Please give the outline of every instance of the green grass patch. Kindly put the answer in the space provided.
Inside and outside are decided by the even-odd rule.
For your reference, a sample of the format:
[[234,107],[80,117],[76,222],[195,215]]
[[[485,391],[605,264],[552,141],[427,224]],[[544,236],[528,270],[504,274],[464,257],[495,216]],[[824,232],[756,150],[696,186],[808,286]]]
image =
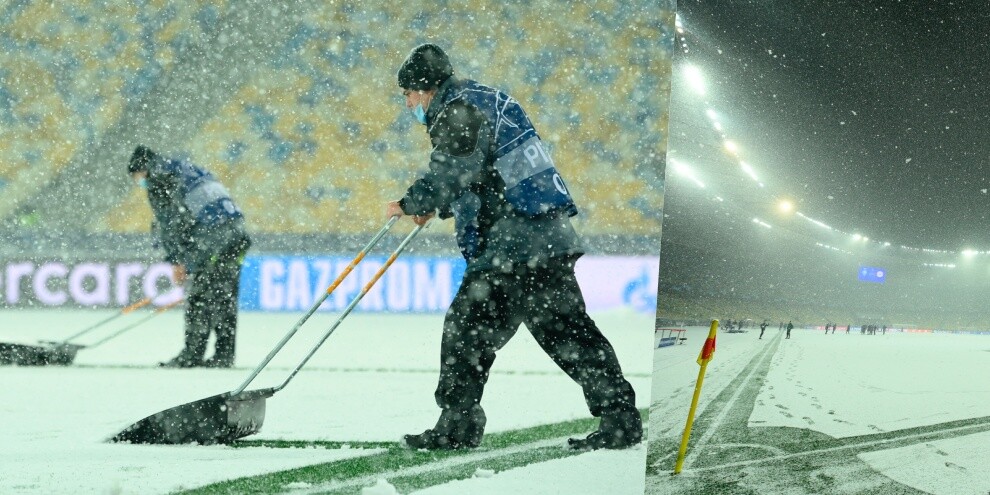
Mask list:
[[[539,462],[581,454],[567,449],[561,440],[560,445],[544,446],[537,445],[519,451],[510,449],[532,443],[571,436],[583,436],[597,428],[598,420],[593,417],[516,430],[487,434],[478,449],[451,451],[415,451],[404,448],[396,442],[295,441],[287,440],[251,440],[235,442],[232,447],[302,448],[349,449],[369,451],[367,455],[267,474],[225,481],[190,490],[182,493],[200,495],[265,493],[282,492],[289,483],[306,483],[312,485],[328,485],[321,493],[336,494],[360,493],[361,487],[373,485],[375,476],[387,473],[394,473],[387,479],[403,493],[460,479],[471,478],[479,468],[498,472]],[[457,463],[457,457],[479,455],[485,457],[475,462]]]

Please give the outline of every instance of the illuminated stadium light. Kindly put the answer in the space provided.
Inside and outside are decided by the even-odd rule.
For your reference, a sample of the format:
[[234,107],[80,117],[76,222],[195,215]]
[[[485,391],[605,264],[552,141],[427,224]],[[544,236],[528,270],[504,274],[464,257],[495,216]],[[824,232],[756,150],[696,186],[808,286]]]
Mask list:
[[[789,213],[794,210],[794,204],[789,200],[784,199],[779,201],[778,200],[777,209],[783,213]],[[799,211],[797,214],[803,217]]]
[[836,247],[821,243],[822,242],[816,242],[816,246],[826,249],[852,255],[853,253],[850,252]]
[[743,170],[745,172],[755,181],[759,181],[758,177],[756,176],[755,172],[749,164],[744,161],[740,161],[740,166]]
[[706,87],[703,75],[697,67],[693,65],[686,65],[684,68],[684,74],[693,90],[698,94],[702,96],[706,95]]
[[934,263],[923,263],[923,266],[929,267],[950,268],[956,268],[956,264]]
[[[704,112],[723,141],[723,146],[728,153],[737,157],[740,150],[743,146],[732,140],[733,136],[723,134],[723,125],[717,120],[720,116],[724,118],[729,114],[723,111],[717,111],[705,105]],[[990,249],[986,250],[968,249],[958,251],[899,245],[901,249],[914,253],[938,255],[954,255],[969,258],[979,255],[990,255]],[[884,241],[871,241],[867,235],[843,231],[798,212],[793,212],[812,223],[829,231],[845,236],[850,236],[854,241],[873,242],[879,247],[891,247],[892,243]],[[698,94],[705,96],[707,92],[704,76],[697,66],[684,62],[683,67],[686,80]],[[756,180],[761,188],[767,187],[758,180],[753,169],[743,162],[739,163],[746,173]],[[791,213],[794,207],[792,203],[778,202],[777,207],[783,213]],[[677,32],[682,34],[690,31],[681,24],[681,19],[677,16],[675,25]],[[681,38],[686,49],[688,40],[686,35]],[[689,175],[700,187],[704,187],[698,180]],[[715,197],[719,201],[724,201],[721,197]],[[853,253],[836,249],[849,254]]]
[[694,174],[692,170],[686,165],[678,161],[669,158],[668,162],[672,167],[676,173],[685,177],[696,183],[699,188],[705,188],[704,183],[699,180]]
[[719,196],[715,196],[715,199],[720,202],[724,202],[724,200],[723,198]]
[[768,224],[762,221],[757,218],[753,218],[752,221],[754,223],[764,227],[768,229],[773,228]]

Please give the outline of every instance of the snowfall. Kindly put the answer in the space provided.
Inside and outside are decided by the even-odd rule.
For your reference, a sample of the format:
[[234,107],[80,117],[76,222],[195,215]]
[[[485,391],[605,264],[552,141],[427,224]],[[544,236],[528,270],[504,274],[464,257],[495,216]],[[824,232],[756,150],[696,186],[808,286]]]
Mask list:
[[[656,468],[646,481],[648,494],[682,493],[703,477],[751,489],[763,483],[759,493],[816,493],[807,487],[827,482],[831,493],[925,493],[941,495],[987,494],[990,490],[990,358],[990,335],[966,334],[889,332],[885,335],[863,335],[855,328],[847,335],[843,328],[827,335],[820,329],[794,329],[791,339],[781,339],[774,351],[779,330],[774,324],[760,340],[758,328],[742,333],[718,332],[716,350],[705,376],[696,418],[702,415],[720,392],[729,391],[725,412],[737,403],[748,402],[753,411],[741,426],[752,431],[750,450],[741,457],[708,463],[700,467],[691,465],[704,453],[689,450],[683,473],[671,476],[699,370],[696,360],[708,328],[688,327],[684,344],[655,349],[650,428],[650,450]],[[774,450],[771,432],[787,431],[756,427],[790,427],[828,441],[845,438],[845,446],[823,449],[812,447],[796,455]],[[742,452],[741,445],[719,444],[719,434],[692,430],[691,445],[712,453]],[[718,411],[713,429],[732,423],[731,414]],[[761,380],[758,370],[764,350],[766,377]],[[663,439],[663,451],[653,451]]]
[[[237,388],[302,314],[241,312],[234,369],[161,369],[154,365],[175,356],[182,344],[182,312],[175,309],[101,345],[80,350],[73,365],[40,367],[0,366],[0,493],[44,493],[155,494],[193,488],[216,482],[318,464],[361,454],[362,449],[340,449],[135,445],[106,443],[107,439],[134,422],[159,411]],[[438,370],[441,315],[357,314],[350,315],[290,384],[268,400],[264,427],[249,439],[364,441],[397,441],[404,433],[417,433],[432,425],[438,413],[433,397]],[[484,397],[489,433],[589,417],[579,388],[553,364],[523,327],[498,356]],[[477,476],[421,490],[416,494],[642,494],[646,446],[626,450],[592,452],[494,473],[479,470]],[[637,406],[648,408],[652,365],[653,315],[624,309],[592,315],[613,346],[637,394]],[[8,310],[0,312],[0,342],[34,344],[40,339],[59,340],[115,313],[111,311],[66,310],[62,311]],[[323,312],[315,314],[248,389],[278,385],[338,316]],[[391,493],[387,479],[378,479],[363,491],[367,493]],[[96,341],[107,332],[96,331],[77,340],[82,344]]]

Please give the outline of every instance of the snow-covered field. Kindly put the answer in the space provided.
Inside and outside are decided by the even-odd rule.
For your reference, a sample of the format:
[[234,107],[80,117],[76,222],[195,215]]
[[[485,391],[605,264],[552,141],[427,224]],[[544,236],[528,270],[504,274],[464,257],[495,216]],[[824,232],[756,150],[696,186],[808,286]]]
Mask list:
[[892,333],[873,336],[794,329],[791,339],[784,339],[776,328],[769,328],[762,340],[758,340],[759,329],[740,334],[719,333],[714,361],[708,366],[684,471],[679,476],[670,477],[699,367],[695,362],[707,328],[689,328],[687,344],[659,349],[654,354],[655,368],[648,462],[647,493],[849,493],[876,493],[987,494],[990,490],[990,387],[985,382],[990,373],[990,336]]
[[[104,441],[132,423],[155,412],[236,388],[301,315],[295,314],[241,313],[236,368],[224,370],[201,369],[175,370],[155,368],[155,363],[172,357],[181,347],[181,311],[172,311],[96,348],[80,350],[74,364],[67,367],[0,367],[0,493],[100,493],[133,494],[166,493],[230,480],[380,453],[381,449],[346,445],[336,449],[208,446],[152,446],[109,444]],[[417,433],[432,425],[438,413],[432,397],[437,378],[441,315],[354,315],[349,317],[290,385],[268,400],[265,423],[260,433],[246,439],[361,442],[394,442],[405,433]],[[562,374],[523,328],[500,353],[484,397],[489,434],[589,417],[579,388]],[[642,494],[645,447],[616,452],[594,452],[563,458],[538,459],[510,469],[487,469],[481,452],[474,476],[420,487],[415,493],[432,494],[463,493],[591,493]],[[623,312],[592,315],[613,344],[644,409],[649,403],[653,315]],[[38,339],[58,340],[113,313],[109,311],[0,311],[0,342],[34,343]],[[337,316],[321,313],[313,317],[249,388],[277,385]],[[320,490],[320,485],[302,482],[277,486],[275,490]],[[363,485],[380,485],[367,493],[389,493],[389,485],[374,478]],[[95,332],[78,340],[91,343],[106,333]],[[555,449],[564,442],[551,441],[541,447]]]

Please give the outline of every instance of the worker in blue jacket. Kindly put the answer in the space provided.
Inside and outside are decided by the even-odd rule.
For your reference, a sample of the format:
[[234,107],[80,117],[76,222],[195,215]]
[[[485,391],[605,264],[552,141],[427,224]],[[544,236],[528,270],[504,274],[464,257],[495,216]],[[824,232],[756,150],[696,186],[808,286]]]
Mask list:
[[[185,160],[168,159],[144,146],[137,146],[128,162],[128,172],[138,187],[145,188],[154,217],[152,231],[165,253],[165,260],[173,265],[173,280],[180,285],[190,281],[186,298],[185,327],[185,345],[181,352],[171,360],[160,364],[164,367],[231,367],[234,361],[240,272],[244,257],[251,243],[241,210],[235,205],[225,187],[209,172]],[[207,343],[212,332],[216,336],[215,351],[211,358],[204,359]]]

